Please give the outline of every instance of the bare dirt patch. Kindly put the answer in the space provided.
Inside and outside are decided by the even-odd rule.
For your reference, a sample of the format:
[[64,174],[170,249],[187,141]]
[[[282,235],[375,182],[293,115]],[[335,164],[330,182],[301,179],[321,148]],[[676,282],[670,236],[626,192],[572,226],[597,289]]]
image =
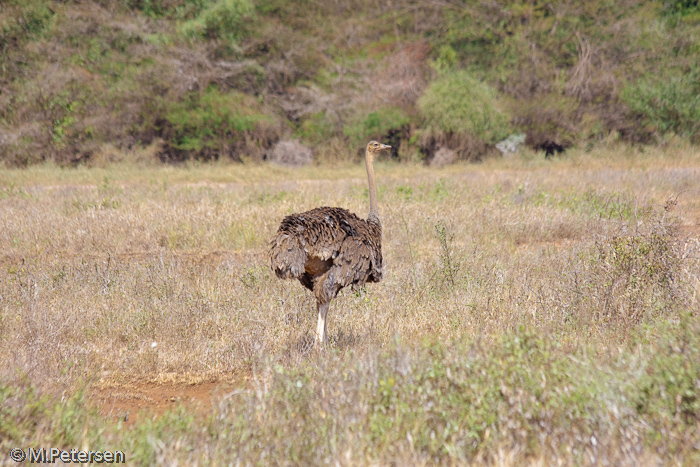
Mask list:
[[206,416],[223,400],[233,391],[248,384],[248,378],[243,375],[239,378],[225,381],[220,380],[193,384],[182,382],[135,381],[121,383],[115,382],[102,382],[94,385],[88,396],[91,404],[98,409],[103,416],[123,421],[125,426],[131,426],[143,417],[156,417],[181,405],[201,416]]

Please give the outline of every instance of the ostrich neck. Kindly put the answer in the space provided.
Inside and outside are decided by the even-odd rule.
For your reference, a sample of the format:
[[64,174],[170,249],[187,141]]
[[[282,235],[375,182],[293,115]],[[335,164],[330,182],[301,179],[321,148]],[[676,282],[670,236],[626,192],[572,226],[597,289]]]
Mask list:
[[373,166],[373,159],[368,152],[366,155],[366,166],[368,178],[369,188],[370,209],[369,211],[368,220],[379,221],[379,216],[377,204],[377,193],[375,180],[375,176]]

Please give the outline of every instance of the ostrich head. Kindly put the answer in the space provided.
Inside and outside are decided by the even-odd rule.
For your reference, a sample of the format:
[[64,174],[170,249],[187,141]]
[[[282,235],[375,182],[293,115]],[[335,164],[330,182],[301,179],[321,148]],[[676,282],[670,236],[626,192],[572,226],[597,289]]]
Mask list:
[[370,161],[374,161],[374,156],[383,150],[391,148],[391,146],[380,143],[376,141],[370,141],[367,146],[367,150],[366,151],[367,157]]

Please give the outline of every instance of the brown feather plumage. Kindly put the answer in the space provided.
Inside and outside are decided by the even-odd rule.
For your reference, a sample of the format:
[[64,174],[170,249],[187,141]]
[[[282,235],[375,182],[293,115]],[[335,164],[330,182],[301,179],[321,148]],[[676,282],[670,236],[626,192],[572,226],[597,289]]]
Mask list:
[[325,303],[334,298],[341,289],[347,286],[360,286],[367,282],[379,282],[382,277],[381,226],[379,220],[363,220],[345,209],[334,207],[322,207],[285,217],[270,244],[271,267],[280,279],[296,278],[306,287],[312,291],[320,302]]

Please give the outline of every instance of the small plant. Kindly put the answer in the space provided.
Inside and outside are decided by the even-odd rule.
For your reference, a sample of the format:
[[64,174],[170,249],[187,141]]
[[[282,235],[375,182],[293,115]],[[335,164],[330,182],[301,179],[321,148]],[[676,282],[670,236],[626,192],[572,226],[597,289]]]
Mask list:
[[438,57],[435,60],[432,65],[435,70],[439,73],[446,73],[450,70],[457,64],[458,60],[457,52],[449,45],[444,45],[440,48]]
[[77,116],[80,107],[80,103],[71,99],[67,91],[57,96],[48,103],[46,111],[55,116],[52,122],[51,135],[52,139],[56,147],[60,148],[66,145],[66,139],[70,139],[72,129],[78,121]]
[[416,270],[416,264],[414,258],[414,251],[411,239],[411,233],[409,229],[409,225],[404,215],[402,215],[402,221],[404,228],[408,241],[408,248],[409,256],[411,267],[411,272],[414,291],[418,286],[418,280]]
[[456,283],[456,279],[460,269],[460,266],[455,257],[453,246],[454,239],[454,235],[447,232],[447,228],[441,221],[435,224],[436,237],[440,245],[440,274],[444,284],[448,286],[450,290],[454,290]]

